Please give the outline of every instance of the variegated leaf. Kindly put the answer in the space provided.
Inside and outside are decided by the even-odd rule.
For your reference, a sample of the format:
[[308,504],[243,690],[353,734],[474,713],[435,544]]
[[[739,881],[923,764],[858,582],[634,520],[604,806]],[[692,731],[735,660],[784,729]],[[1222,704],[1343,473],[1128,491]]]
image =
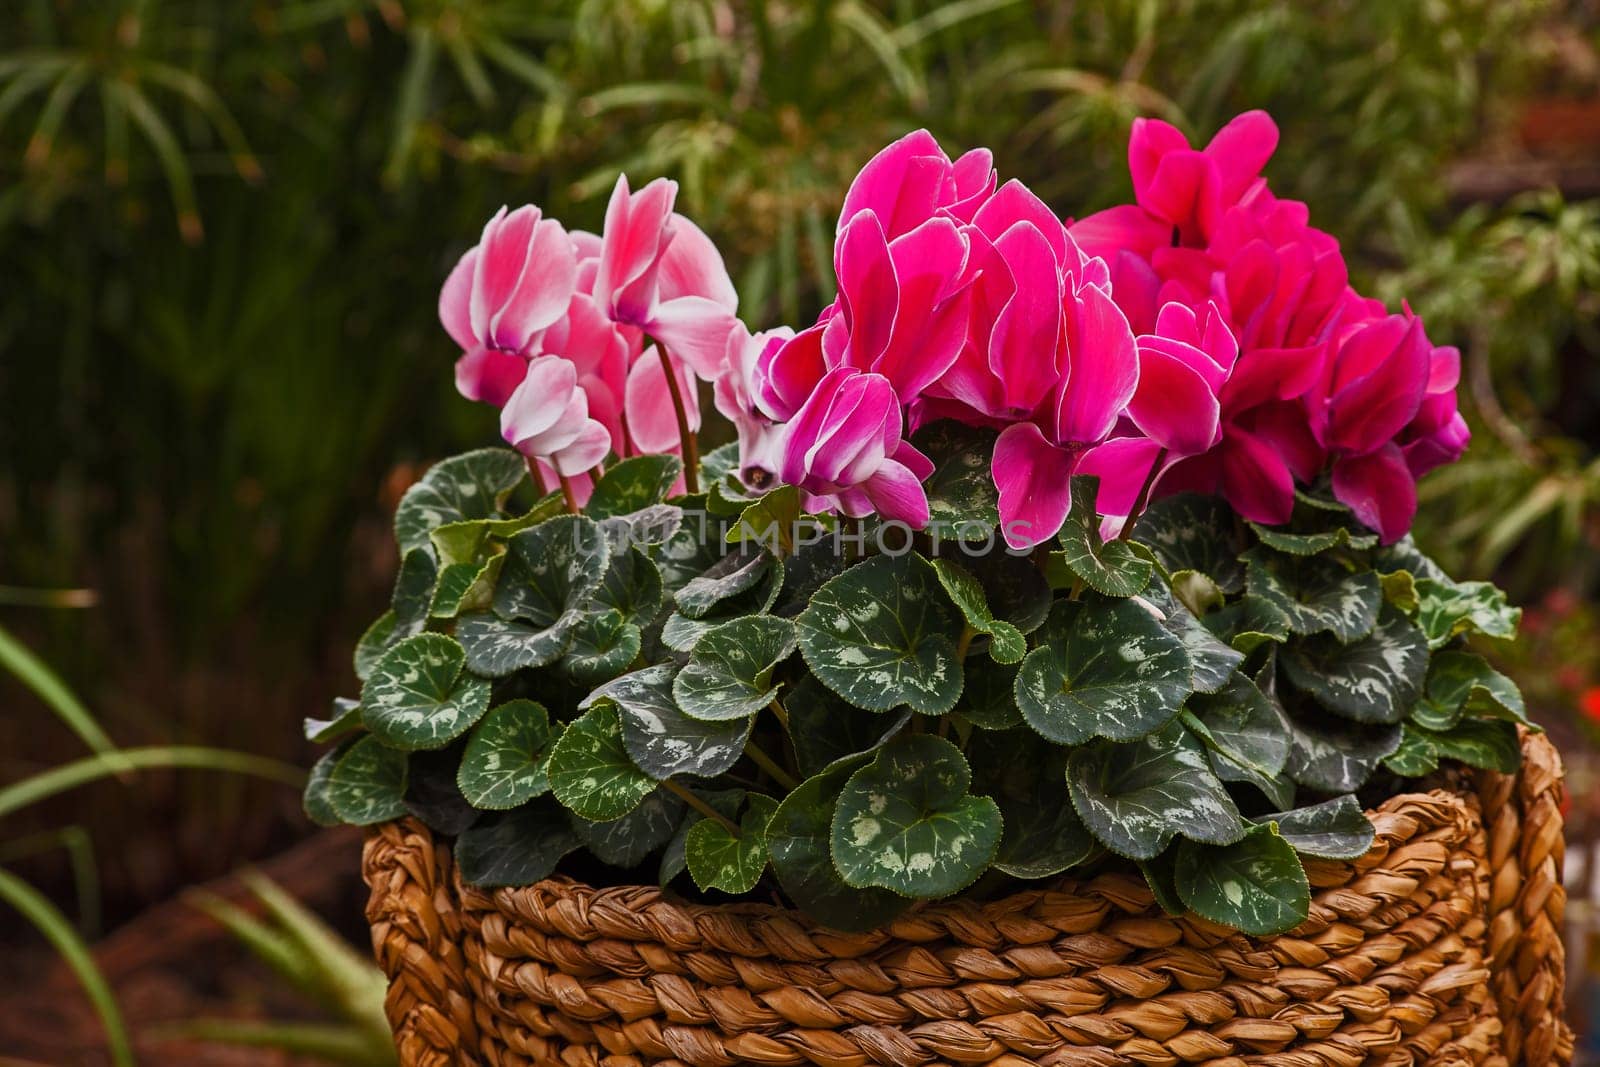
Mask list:
[[[1521,764],[1520,743],[1516,725],[1505,720],[1466,718],[1449,730],[1439,732],[1423,731],[1440,757],[1458,760],[1471,766],[1507,774],[1514,773]],[[1408,731],[1417,729],[1408,725]]]
[[856,708],[807,673],[781,698],[789,719],[789,733],[801,774],[810,777],[843,758],[874,752],[905,726],[913,713],[908,708],[886,715]]
[[663,788],[657,788],[628,813],[614,820],[597,822],[575,817],[572,826],[590,853],[603,862],[619,868],[632,868],[639,864],[651,853],[668,843],[684,820],[685,804],[680,798]]
[[1191,691],[1192,663],[1181,641],[1165,629],[1148,609],[1135,601],[1118,600],[1092,605],[1078,613],[1064,640],[1033,650],[1023,662],[1014,686],[1017,704],[1028,724],[1044,738],[1063,744],[1078,744],[1094,736],[1129,741],[1159,728],[1176,715]]
[[512,811],[493,814],[479,821],[459,837],[453,847],[454,858],[464,882],[486,889],[501,886],[526,886],[550,876],[562,858],[582,844],[571,826],[566,812],[547,798],[541,798]]
[[990,470],[996,436],[995,431],[944,419],[920,428],[912,437],[914,445],[934,463],[934,471],[924,483],[930,511],[930,523],[944,536],[967,540],[987,540],[998,525],[998,493]]
[[344,821],[332,804],[329,789],[332,772],[338,760],[348,749],[353,741],[326,751],[315,763],[309,773],[302,799],[302,810],[315,825],[326,827],[336,826]]
[[525,699],[515,699],[491,709],[475,728],[462,754],[456,780],[461,793],[474,807],[487,810],[509,810],[549,791],[547,763],[558,730],[552,730],[547,710],[540,703]]
[[746,719],[770,703],[778,692],[771,682],[772,669],[796,648],[795,627],[790,621],[770,616],[750,616],[723,623],[701,636],[690,658],[673,682],[673,697],[686,715],[710,721]]
[[1464,651],[1448,650],[1436,653],[1430,662],[1423,697],[1411,713],[1412,720],[1423,727],[1434,730],[1450,729],[1465,713],[1498,718],[1531,726],[1522,696],[1515,682],[1491,666],[1482,656]]
[[402,639],[421,633],[427,624],[433,591],[439,575],[438,563],[430,548],[419,548],[406,553],[398,572],[392,594],[392,603],[395,619],[395,636]]
[[654,562],[636,546],[630,545],[627,549],[614,551],[604,578],[594,594],[594,604],[617,611],[627,620],[642,629],[655,619],[663,603],[663,587],[661,575]]
[[563,805],[580,817],[594,821],[606,821],[619,818],[635,808],[656,786],[656,781],[633,763],[625,747],[617,708],[609,702],[597,704],[568,726],[553,747],[547,769],[552,792]]
[[303,720],[303,731],[307,740],[316,743],[325,743],[337,740],[362,728],[360,701],[343,697],[334,699],[330,719],[321,720],[308,717]]
[[437,618],[454,618],[464,611],[487,611],[492,602],[493,592],[505,555],[495,555],[483,560],[450,564],[442,569],[428,610],[431,616]]
[[991,731],[1008,730],[1023,725],[1024,721],[1015,697],[1015,685],[1019,669],[1017,665],[1007,665],[984,659],[974,659],[965,664],[963,692],[955,712],[978,728]]
[[1281,836],[1299,853],[1334,860],[1354,860],[1366,854],[1375,838],[1374,827],[1354,795],[1346,794],[1321,803],[1253,819],[1257,824],[1276,823]]
[[742,509],[725,536],[730,545],[748,542],[764,545],[770,552],[787,554],[792,550],[803,512],[799,488],[792,486],[781,486],[768,492]]
[[1204,729],[1197,731],[1208,744],[1211,767],[1223,781],[1255,783],[1261,778],[1274,778],[1283,771],[1289,755],[1290,743],[1289,725],[1283,713],[1243,674],[1235,674],[1220,692],[1212,695],[1197,695],[1189,702],[1189,711]]
[[1074,476],[1071,480],[1071,507],[1058,536],[1066,565],[1091,588],[1108,597],[1127,597],[1140,593],[1149,582],[1155,568],[1155,559],[1144,545],[1125,540],[1102,541],[1096,504],[1099,482],[1098,477]]
[[749,892],[759,881],[768,863],[767,826],[778,806],[776,801],[762,794],[748,793],[746,799],[746,808],[738,823],[739,831],[736,835],[718,821],[704,817],[690,828],[685,844],[685,859],[691,876],[701,891],[716,890],[733,894]]
[[409,758],[407,787],[404,799],[407,812],[438,834],[453,838],[475,823],[481,814],[461,793],[456,780],[464,743],[440,750],[414,752]]
[[1430,648],[1439,649],[1453,637],[1469,631],[1500,639],[1514,638],[1521,618],[1521,609],[1510,606],[1505,593],[1486,581],[1457,582],[1447,579],[1425,578],[1414,582],[1418,602],[1417,621],[1427,638]]
[[704,573],[692,579],[674,594],[674,600],[680,613],[691,619],[699,619],[708,615],[719,604],[759,586],[767,576],[775,558],[764,551],[732,552],[716,562]]
[[1194,494],[1180,494],[1153,501],[1136,523],[1132,537],[1153,550],[1159,562],[1169,574],[1187,570],[1207,575],[1224,593],[1235,594],[1244,589],[1245,569],[1238,557],[1244,548],[1235,517],[1227,505],[1218,497]]
[[1213,633],[1161,582],[1153,582],[1141,596],[1164,615],[1163,625],[1183,643],[1192,664],[1191,684],[1195,691],[1201,693],[1214,693],[1222,688],[1245,658],[1245,653],[1237,650]]
[[677,456],[664,454],[633,456],[612,465],[598,480],[584,509],[586,514],[596,519],[628,515],[664,501],[682,472],[682,462]]
[[999,663],[1017,664],[1026,653],[1027,647],[1023,633],[1011,623],[996,619],[989,607],[983,586],[970,571],[949,559],[941,558],[933,561],[933,567],[944,590],[965,618],[967,623],[976,633],[988,635],[990,656]]
[[797,620],[800,647],[808,666],[819,679],[854,705],[871,710],[886,710],[905,704],[924,714],[941,714],[954,706],[962,688],[962,671],[954,643],[962,628],[927,561],[912,552],[899,556],[877,555],[824,584]]
[[607,609],[582,616],[572,631],[570,644],[560,664],[561,671],[581,684],[595,684],[619,676],[638,656],[643,645],[639,628],[614,609]]
[[591,518],[575,515],[560,515],[513,536],[507,543],[507,559],[495,590],[494,611],[504,619],[523,619],[541,628],[552,629],[573,624],[587,609],[609,566],[610,550],[604,534]]
[[1179,847],[1173,872],[1178,895],[1193,911],[1210,920],[1258,937],[1283,933],[1301,924],[1308,916],[1310,900],[1309,881],[1293,848],[1271,824],[1252,827],[1241,840],[1225,846],[1205,845],[1185,840]]
[[[687,869],[686,848],[688,834],[698,820],[698,815],[689,812],[680,822],[676,831],[663,849],[658,871],[658,883],[664,888]],[[714,790],[701,788],[687,787],[694,796],[730,820],[736,817],[746,791],[738,787]]]
[[1079,817],[1100,842],[1118,855],[1145,861],[1159,855],[1176,834],[1211,844],[1228,844],[1241,838],[1245,825],[1224,785],[1210,769],[1202,744],[1176,723],[1134,742],[1123,744],[1099,741],[1074,750],[1066,772],[1071,798]]
[[1328,710],[1357,722],[1393,724],[1404,718],[1421,693],[1429,662],[1428,644],[1420,631],[1396,609],[1386,607],[1376,628],[1368,635],[1345,644],[1327,634],[1292,642],[1279,657],[1286,678]]
[[1247,554],[1249,593],[1269,602],[1286,616],[1291,633],[1306,635],[1329,632],[1342,641],[1351,642],[1370,633],[1376,623],[1382,603],[1381,583],[1374,571],[1350,571],[1334,559],[1319,557],[1299,557],[1271,554],[1258,549]]
[[872,762],[855,771],[842,789],[832,822],[832,855],[842,877],[851,886],[884,888],[911,898],[932,899],[948,896],[971,884],[993,860],[1001,840],[1002,824],[998,805],[989,797],[968,794],[972,774],[965,758],[953,744],[931,734],[898,736],[878,751]]
[[354,741],[338,758],[328,773],[324,795],[327,807],[342,821],[359,826],[373,825],[395,819],[405,814],[404,797],[407,779],[407,756],[405,752],[386,746],[374,736],[367,736]]
[[441,461],[430,468],[419,481],[406,492],[397,508],[394,527],[402,555],[429,545],[429,535],[435,528],[451,523],[496,517],[508,496],[527,478],[525,460],[513,450],[494,448],[470,452]]
[[1296,783],[1307,788],[1330,794],[1353,792],[1361,788],[1376,769],[1400,745],[1402,732],[1398,726],[1384,728],[1362,727],[1336,719],[1321,718],[1315,723],[1301,717],[1291,717],[1291,747],[1286,769]]
[[547,626],[518,619],[508,620],[492,613],[476,613],[461,616],[457,621],[455,633],[465,652],[467,665],[473,673],[486,678],[503,678],[523,669],[548,665],[560,659],[572,644],[575,627],[584,616],[575,612],[560,617],[555,624]]
[[376,737],[392,747],[403,749],[441,748],[473,726],[487,709],[490,693],[489,682],[463,673],[466,657],[459,643],[442,634],[421,634],[397,643],[376,664],[362,690],[363,721]]
[[986,732],[974,738],[970,751],[975,774],[983,781],[993,783],[994,798],[1000,806],[1003,822],[1002,843],[994,861],[994,867],[1016,878],[1035,879],[1056,875],[1085,861],[1099,850],[1092,836],[1079,819],[1068,798],[1065,779],[1066,751],[1057,746],[1041,745],[1028,730],[1014,730],[1003,733]]
[[396,617],[392,608],[372,622],[358,640],[353,653],[353,669],[358,680],[365,681],[378,661],[400,637],[396,632]]
[[620,713],[624,746],[635,765],[654,778],[665,779],[679,774],[711,778],[728,770],[740,759],[753,725],[754,715],[720,721],[703,721],[683,714],[673,697],[673,681],[678,669],[673,663],[654,665],[623,676],[601,687],[584,701],[585,706],[600,700],[614,702]]

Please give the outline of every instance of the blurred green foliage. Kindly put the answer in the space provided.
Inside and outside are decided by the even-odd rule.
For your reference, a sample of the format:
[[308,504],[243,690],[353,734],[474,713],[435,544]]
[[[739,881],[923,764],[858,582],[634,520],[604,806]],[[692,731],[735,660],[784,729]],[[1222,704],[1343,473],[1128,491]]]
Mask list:
[[[807,319],[829,295],[831,226],[847,179],[882,143],[920,124],[953,149],[992,145],[1002,175],[1022,177],[1065,214],[1081,215],[1129,196],[1124,155],[1128,125],[1137,114],[1162,115],[1202,139],[1238,110],[1263,106],[1280,122],[1284,143],[1267,171],[1279,192],[1309,201],[1316,223],[1342,237],[1359,281],[1428,315],[1432,336],[1467,348],[1478,443],[1460,469],[1433,478],[1423,535],[1453,566],[1514,568],[1518,590],[1600,577],[1563,563],[1597,536],[1596,209],[1543,196],[1461,214],[1448,200],[1445,164],[1501,126],[1523,91],[1549,81],[1548,25],[1569,17],[1556,0],[1289,3],[1256,0],[331,0],[11,0],[0,13],[0,494],[0,581],[95,585],[104,595],[98,630],[57,632],[58,660],[75,679],[126,686],[128,676],[160,675],[138,712],[142,731],[290,753],[301,694],[281,680],[315,675],[330,692],[357,619],[375,610],[394,562],[380,537],[392,469],[492,439],[494,414],[453,397],[450,345],[434,319],[437,285],[495,206],[532,200],[570,224],[596,229],[615,174],[679,179],[681,208],[703,222],[725,252],[753,327]],[[200,664],[224,679],[191,691],[167,679]],[[240,809],[213,803],[218,821]]]

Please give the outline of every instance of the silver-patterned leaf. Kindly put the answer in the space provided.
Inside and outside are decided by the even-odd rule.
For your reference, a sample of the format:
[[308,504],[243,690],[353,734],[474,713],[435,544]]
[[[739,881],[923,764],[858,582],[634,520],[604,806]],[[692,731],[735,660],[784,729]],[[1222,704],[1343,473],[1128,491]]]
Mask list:
[[303,720],[303,732],[307,740],[316,743],[325,743],[337,740],[360,729],[362,725],[360,705],[358,699],[334,698],[330,720],[321,720],[308,717]]
[[995,868],[1015,878],[1034,879],[1054,876],[1083,862],[1099,851],[1094,839],[1078,817],[1067,796],[1065,777],[1067,752],[1059,747],[1039,744],[1036,737],[1026,729],[1003,732],[985,732],[974,738],[970,750],[975,777],[991,785],[1003,819],[1002,842],[994,861]]
[[1095,742],[1075,750],[1068,761],[1067,778],[1071,799],[1079,817],[1100,842],[1118,855],[1147,861],[1159,855],[1176,835],[1212,844],[1229,844],[1243,836],[1245,825],[1224,785],[1211,770],[1201,743],[1176,723],[1132,743]]
[[1269,602],[1287,617],[1291,633],[1308,635],[1326,632],[1347,643],[1369,634],[1377,622],[1383,598],[1380,580],[1372,571],[1350,571],[1336,560],[1322,557],[1297,557],[1270,553],[1257,549],[1247,554],[1248,570],[1247,584],[1251,595]]
[[1326,709],[1356,722],[1390,724],[1402,721],[1421,693],[1430,661],[1426,638],[1405,616],[1392,607],[1386,607],[1376,628],[1366,636],[1345,644],[1327,634],[1292,642],[1279,657],[1286,678]]
[[497,515],[510,493],[527,478],[526,463],[519,454],[507,449],[494,448],[470,452],[443,460],[431,467],[417,483],[408,489],[397,508],[394,529],[402,555],[429,545],[429,535],[434,529],[449,523],[490,518]]
[[523,619],[544,629],[573,624],[578,616],[587,611],[610,563],[610,549],[604,534],[593,520],[580,515],[559,515],[508,539],[505,563],[494,593],[494,612],[504,619]]
[[1449,730],[1440,732],[1420,731],[1408,725],[1406,730],[1423,733],[1441,758],[1455,759],[1471,766],[1507,774],[1514,773],[1521,764],[1521,751],[1517,727],[1509,721],[1494,719],[1467,718]]
[[1454,636],[1471,631],[1506,640],[1514,638],[1521,618],[1521,609],[1510,606],[1505,593],[1491,583],[1479,581],[1461,582],[1445,579],[1422,578],[1414,583],[1418,603],[1417,620],[1428,640],[1430,648],[1439,649]]
[[990,610],[984,588],[970,571],[949,559],[941,558],[933,561],[933,567],[944,590],[966,619],[967,624],[977,633],[989,636],[989,654],[997,662],[1008,664],[1018,663],[1026,653],[1027,647],[1023,633],[1011,623],[997,619]]
[[1238,557],[1244,548],[1235,515],[1219,497],[1196,494],[1181,494],[1152,501],[1135,525],[1133,538],[1151,548],[1168,574],[1188,570],[1207,575],[1224,593],[1235,594],[1244,589],[1245,569]]
[[934,899],[948,896],[971,884],[993,860],[1001,840],[1002,824],[998,806],[990,797],[970,795],[971,771],[964,756],[953,744],[931,734],[899,736],[879,750],[872,762],[854,772],[841,791],[832,822],[832,855],[842,877],[851,886],[884,888],[911,898]]
[[399,638],[396,632],[396,616],[391,608],[371,623],[358,640],[353,652],[353,669],[358,680],[365,681],[373,668],[383,655]]
[[1163,625],[1183,643],[1192,664],[1191,686],[1198,693],[1215,693],[1222,688],[1245,658],[1245,653],[1236,649],[1209,630],[1163,583],[1158,581],[1151,584],[1141,595],[1164,615]]
[[323,798],[328,808],[343,822],[363,826],[386,822],[406,814],[404,800],[407,778],[407,756],[405,752],[383,745],[376,737],[368,736],[357,740],[342,752],[328,772]]
[[997,434],[991,429],[970,426],[951,420],[943,420],[921,427],[913,436],[913,443],[934,464],[934,471],[924,483],[930,514],[930,523],[944,535],[967,540],[987,540],[998,525],[998,494],[991,472],[992,457]]
[[633,763],[624,744],[618,710],[612,703],[599,703],[568,726],[552,749],[547,772],[552,791],[560,802],[578,816],[595,822],[619,818],[635,808],[656,786],[656,781]]
[[526,886],[550,876],[562,858],[579,847],[581,843],[564,811],[548,799],[543,797],[513,811],[493,814],[479,821],[461,835],[454,844],[453,853],[462,878],[466,883],[486,889],[501,886]]
[[628,813],[617,819],[600,822],[575,817],[572,826],[591,854],[603,862],[620,868],[632,868],[670,840],[684,820],[685,804],[679,797],[663,788],[657,788]]
[[1155,559],[1147,546],[1128,540],[1102,541],[1099,529],[1099,517],[1096,506],[1099,478],[1079,475],[1071,479],[1071,507],[1057,538],[1063,550],[1063,560],[1073,573],[1095,591],[1110,597],[1127,597],[1137,594],[1147,586],[1155,568]]
[[592,685],[618,676],[638,657],[642,647],[642,638],[639,628],[614,609],[606,609],[582,616],[571,632],[571,641],[560,663],[561,671],[579,683]]
[[549,791],[547,764],[557,731],[552,730],[547,710],[539,703],[526,699],[515,699],[491,709],[475,728],[462,755],[455,779],[460,792],[474,807],[487,810],[508,810]]
[[395,636],[402,639],[422,632],[427,623],[434,588],[439,576],[439,567],[431,548],[418,548],[406,553],[398,572],[392,594],[392,603],[395,619]]
[[1298,853],[1334,860],[1354,860],[1366,854],[1375,838],[1375,829],[1354,795],[1346,794],[1321,803],[1256,818],[1251,821],[1263,824],[1274,821],[1280,834]]
[[392,747],[403,749],[439,749],[472,727],[487,709],[490,693],[489,682],[463,673],[466,657],[459,643],[444,635],[428,633],[404,639],[383,655],[363,686],[361,701],[364,723],[376,737]]
[[1209,695],[1197,694],[1189,703],[1189,711],[1204,729],[1197,731],[1207,743],[1212,767],[1222,780],[1254,783],[1261,777],[1276,777],[1284,770],[1290,749],[1290,734],[1288,721],[1279,708],[1242,674],[1235,674],[1219,693]]
[[624,745],[633,762],[650,776],[662,780],[679,774],[711,778],[728,770],[740,759],[754,722],[754,716],[720,721],[704,721],[684,715],[673,698],[673,681],[678,669],[673,663],[655,665],[627,674],[599,688],[584,701],[585,706],[604,699],[615,704],[620,712]]
[[493,591],[504,561],[504,555],[495,555],[483,560],[449,564],[441,570],[428,610],[429,615],[436,618],[454,618],[465,611],[487,611],[492,603]]
[[1191,692],[1192,663],[1181,641],[1171,633],[1145,607],[1130,599],[1091,604],[1077,614],[1064,640],[1035,649],[1024,660],[1013,688],[1018,706],[1027,723],[1043,737],[1061,744],[1078,744],[1094,736],[1129,741],[1159,728],[1176,715]]
[[664,454],[633,456],[612,465],[598,480],[585,507],[585,513],[596,519],[627,515],[664,501],[682,472],[682,462],[677,456]]
[[576,613],[562,616],[556,624],[548,626],[519,619],[506,620],[492,613],[475,613],[462,616],[457,622],[455,633],[465,652],[467,665],[473,673],[486,678],[503,678],[523,669],[548,665],[564,656],[572,643],[575,628],[583,616]]
[[1323,719],[1314,723],[1300,717],[1290,718],[1291,732],[1291,748],[1285,770],[1297,784],[1320,792],[1333,794],[1352,792],[1361,788],[1376,769],[1400,745],[1402,732],[1398,726],[1383,728],[1363,727],[1336,719]]
[[615,610],[626,619],[642,629],[655,619],[663,603],[663,588],[661,575],[654,562],[634,544],[623,550],[614,551],[604,578],[594,594],[594,604]]
[[903,704],[925,714],[939,714],[952,709],[962,690],[962,671],[954,643],[962,628],[928,561],[913,553],[896,556],[881,555],[871,558],[824,584],[797,620],[800,647],[808,666],[821,681],[854,705],[871,710],[888,710]]
[[698,641],[689,660],[673,681],[673,694],[679,707],[689,716],[710,721],[745,720],[771,702],[778,692],[771,682],[773,668],[792,653],[797,645],[793,623],[771,616],[750,616],[728,621],[705,633]]
[[771,798],[755,792],[746,796],[746,808],[739,820],[737,835],[717,820],[703,818],[691,827],[685,841],[685,859],[691,877],[702,891],[715,890],[733,894],[747,893],[758,883],[768,864],[767,826],[779,804]]
[[776,558],[763,551],[733,552],[721,558],[704,573],[692,579],[674,594],[674,600],[680,613],[691,619],[705,618],[718,604],[756,588],[766,577]]
[[339,825],[343,820],[333,806],[328,791],[332,771],[338,760],[349,747],[348,743],[326,751],[315,763],[310,771],[302,797],[302,809],[309,819],[318,826],[329,827]]
[[1258,937],[1283,933],[1301,924],[1308,916],[1310,900],[1309,882],[1295,851],[1271,824],[1252,827],[1241,840],[1226,846],[1205,845],[1186,840],[1179,845],[1174,868],[1174,879],[1179,896],[1193,911],[1210,920]]
[[[691,813],[681,820],[673,836],[663,849],[658,871],[658,884],[665,887],[687,870],[686,846],[688,834],[698,820],[698,814]],[[715,790],[701,788],[685,787],[694,795],[711,808],[729,819],[736,817],[746,791],[737,787]]]

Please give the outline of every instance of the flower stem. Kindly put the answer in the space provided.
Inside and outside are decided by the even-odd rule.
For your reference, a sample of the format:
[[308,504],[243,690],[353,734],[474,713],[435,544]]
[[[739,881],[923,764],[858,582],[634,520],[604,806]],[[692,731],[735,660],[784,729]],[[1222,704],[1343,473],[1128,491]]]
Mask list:
[[780,785],[787,790],[793,790],[799,785],[798,781],[784,770],[753,741],[746,745],[745,754],[750,757],[753,762],[770,776]]
[[567,510],[573,515],[579,514],[580,510],[571,481],[566,476],[558,475],[560,484]]
[[530,457],[524,457],[529,474],[540,498],[548,494],[549,490],[540,471],[537,461]]
[[686,491],[690,494],[698,493],[698,472],[699,460],[697,439],[690,429],[685,401],[677,378],[665,347],[657,341],[656,348],[661,362],[677,420],[682,448]]
[[1167,449],[1159,450],[1148,474],[1118,536],[1118,540],[1128,540],[1131,536],[1138,519],[1146,508],[1155,483],[1159,476],[1167,456]]
[[790,731],[790,719],[787,711],[775,696],[769,704],[770,708],[779,721],[786,733]]
[[958,644],[957,655],[958,662],[965,660],[971,644],[978,632],[969,624],[965,624]]
[[692,792],[670,779],[665,779],[660,784],[702,815],[719,823],[736,836],[740,833],[740,827]]

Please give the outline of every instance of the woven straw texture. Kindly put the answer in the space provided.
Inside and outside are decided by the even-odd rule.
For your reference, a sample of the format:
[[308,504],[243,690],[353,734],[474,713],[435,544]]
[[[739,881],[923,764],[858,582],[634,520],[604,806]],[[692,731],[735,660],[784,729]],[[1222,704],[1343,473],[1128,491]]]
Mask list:
[[763,905],[711,907],[671,901],[653,887],[592,888],[561,879],[487,893],[458,883],[447,846],[411,819],[385,825],[370,835],[363,858],[375,952],[391,982],[386,1007],[405,1067],[477,1064],[583,1067],[782,1065],[930,1067],[973,1065],[1357,1067],[1361,1065],[1559,1065],[1571,1062],[1573,1036],[1561,1017],[1564,986],[1561,783],[1560,759],[1543,735],[1526,735],[1521,773],[1445,776],[1432,791],[1394,797],[1371,814],[1378,833],[1373,849],[1357,862],[1308,862],[1314,897],[1308,921],[1285,936],[1254,940],[1193,917],[1175,919],[1159,911],[1141,880],[1114,874],[981,904],[947,903],[924,907],[871,934],[847,935],[818,928],[793,912]]

